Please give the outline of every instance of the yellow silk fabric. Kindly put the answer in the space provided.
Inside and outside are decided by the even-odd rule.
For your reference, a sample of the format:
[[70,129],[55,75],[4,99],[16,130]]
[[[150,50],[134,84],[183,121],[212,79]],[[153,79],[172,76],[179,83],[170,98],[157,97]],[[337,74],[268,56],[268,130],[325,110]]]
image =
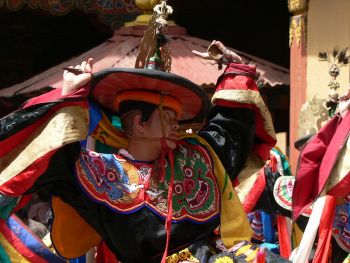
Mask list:
[[102,238],[76,211],[75,209],[57,197],[52,197],[52,206],[54,215],[54,219],[51,232],[51,237],[56,250],[64,257],[69,258],[77,258],[85,254],[89,250],[101,242]]
[[0,232],[0,245],[2,246],[5,251],[11,262],[24,263],[30,263],[30,261],[29,261],[14,248]]
[[109,120],[106,115],[103,114],[101,120],[96,127],[93,132],[92,135],[93,138],[105,144],[115,148],[118,149],[122,148],[126,148],[128,144],[128,139],[126,135],[118,129],[113,126]]

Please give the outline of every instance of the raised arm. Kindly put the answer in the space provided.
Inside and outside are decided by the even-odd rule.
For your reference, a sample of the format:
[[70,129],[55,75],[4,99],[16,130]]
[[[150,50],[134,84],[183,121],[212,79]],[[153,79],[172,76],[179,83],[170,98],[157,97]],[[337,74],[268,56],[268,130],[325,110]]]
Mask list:
[[[217,83],[216,90],[212,98],[213,106],[208,116],[207,122],[203,129],[199,134],[211,145],[219,157],[231,179],[235,179],[243,167],[250,153],[254,153],[263,160],[269,159],[269,150],[276,144],[274,131],[271,117],[261,97],[255,81],[256,73],[256,67],[243,64],[241,57],[232,51],[228,50],[220,41],[213,41],[206,52],[193,51],[194,54],[226,64],[228,64],[223,74],[218,78]],[[222,56],[219,60],[210,52],[216,48]]]
[[61,95],[66,95],[75,90],[81,87],[87,83],[91,80],[93,65],[93,60],[94,59],[90,58],[86,61],[83,61],[81,64],[74,67],[73,66],[66,68],[64,68],[65,70],[63,74],[63,82]]
[[[37,180],[40,176],[53,167],[61,167],[54,162],[61,156],[68,156],[68,154],[60,154],[76,142],[79,148],[79,142],[86,139],[88,132],[89,119],[87,95],[89,91],[84,86],[91,79],[92,63],[92,58],[87,61],[74,68],[82,71],[81,74],[74,74],[66,70],[64,73],[63,89],[58,88],[28,101],[18,110],[1,119],[0,124],[0,193],[11,196],[19,196],[26,192]],[[74,156],[76,156],[76,152],[74,149]],[[69,159],[74,161],[74,157]]]
[[206,52],[200,52],[196,50],[191,51],[197,55],[203,58],[207,59],[214,60],[219,63],[220,62],[221,62],[226,65],[232,62],[241,63],[242,63],[242,59],[239,55],[225,47],[222,42],[215,40],[213,40],[211,44],[209,46]]

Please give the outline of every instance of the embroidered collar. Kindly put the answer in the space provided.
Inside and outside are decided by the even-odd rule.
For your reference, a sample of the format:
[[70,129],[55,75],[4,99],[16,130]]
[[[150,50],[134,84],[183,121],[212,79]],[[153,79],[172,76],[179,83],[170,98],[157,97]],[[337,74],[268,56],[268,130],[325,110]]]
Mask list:
[[170,186],[171,175],[171,167],[166,159],[164,164],[165,170],[165,176],[164,181],[160,182],[157,176],[159,176],[158,165],[154,164],[141,163],[125,158],[125,154],[132,157],[125,149],[119,155],[113,154],[103,154],[90,151],[82,151],[80,157],[76,163],[76,177],[81,186],[91,199],[96,202],[104,204],[118,213],[130,214],[135,212],[142,208],[147,208],[161,217],[165,219],[168,213],[168,193],[169,187],[173,188],[172,201],[172,221],[181,221],[188,220],[193,222],[202,223],[207,222],[215,218],[219,215],[220,207],[220,197],[210,157],[204,148],[182,142],[175,152],[174,175],[174,185]]

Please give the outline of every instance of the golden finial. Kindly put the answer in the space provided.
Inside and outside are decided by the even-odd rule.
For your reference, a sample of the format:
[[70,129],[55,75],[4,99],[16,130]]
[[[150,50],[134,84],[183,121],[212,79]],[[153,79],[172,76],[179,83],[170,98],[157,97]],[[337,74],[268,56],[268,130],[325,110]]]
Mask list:
[[171,69],[171,59],[169,47],[165,34],[168,24],[166,19],[173,11],[172,7],[166,4],[166,0],[164,0],[153,8],[154,11],[150,21],[147,29],[146,29],[140,45],[140,51],[136,59],[135,68],[145,68],[151,57],[152,56],[159,53],[162,64],[162,70],[169,72]]

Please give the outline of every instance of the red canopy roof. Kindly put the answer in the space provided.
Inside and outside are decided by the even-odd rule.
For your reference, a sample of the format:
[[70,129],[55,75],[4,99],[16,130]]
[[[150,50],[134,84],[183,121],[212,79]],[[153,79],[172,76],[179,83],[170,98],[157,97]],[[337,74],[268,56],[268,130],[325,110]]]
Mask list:
[[[51,68],[23,82],[1,90],[0,96],[9,97],[15,94],[25,93],[40,89],[45,86],[60,87],[62,82],[63,67],[80,64],[80,62],[90,57],[94,58],[94,73],[106,67],[134,67],[145,26],[133,26],[131,27],[124,27],[115,32],[114,36],[98,46],[80,55]],[[215,84],[216,80],[223,70],[219,71],[215,62],[203,59],[193,54],[191,50],[205,51],[211,42],[187,35],[184,28],[177,26],[169,26],[167,35],[170,39],[169,43],[172,60],[172,65],[171,72],[187,78],[199,85],[210,85]],[[250,55],[234,49],[228,48],[234,51],[242,57],[245,63],[254,63],[257,67],[257,71],[261,74],[263,82],[271,86],[282,85],[289,85],[289,70],[285,68],[267,61]]]

